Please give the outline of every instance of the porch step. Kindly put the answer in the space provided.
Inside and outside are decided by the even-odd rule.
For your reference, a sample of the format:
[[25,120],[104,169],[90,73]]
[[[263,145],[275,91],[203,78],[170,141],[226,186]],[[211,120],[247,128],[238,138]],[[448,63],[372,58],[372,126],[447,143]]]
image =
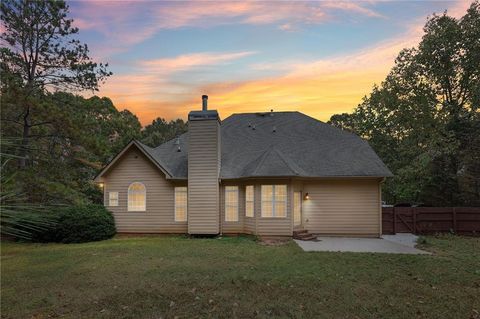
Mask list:
[[308,231],[304,229],[300,230],[294,230],[293,232],[293,236],[304,234],[309,232]]
[[305,234],[305,235],[293,237],[296,239],[304,241],[311,241],[316,239],[317,237],[316,235],[310,234]]
[[293,234],[293,238],[296,239],[300,240],[307,241],[315,240],[317,237],[316,235],[311,234],[306,230],[301,230],[297,231],[294,231]]

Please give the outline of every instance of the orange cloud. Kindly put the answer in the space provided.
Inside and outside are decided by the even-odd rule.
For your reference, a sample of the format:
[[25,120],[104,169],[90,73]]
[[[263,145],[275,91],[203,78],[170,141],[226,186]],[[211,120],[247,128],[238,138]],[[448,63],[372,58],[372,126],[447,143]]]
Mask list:
[[[210,96],[209,106],[219,110],[222,119],[233,113],[275,110],[297,110],[324,121],[328,120],[332,114],[351,111],[372,88],[374,83],[380,83],[394,64],[394,60],[401,49],[414,46],[419,42],[423,33],[422,28],[426,19],[419,19],[418,23],[411,26],[402,36],[394,38],[356,52],[312,61],[288,61],[272,63],[259,61],[250,67],[257,75],[259,70],[274,70],[283,75],[247,81],[226,81],[201,85],[195,85],[191,83],[177,83],[167,76],[157,76],[164,67],[173,72],[203,65],[214,65],[252,54],[248,52],[230,53],[209,53],[182,55],[174,58],[153,60],[140,63],[141,67],[137,75],[129,75],[115,76],[101,93],[112,98],[117,107],[129,109],[138,115],[143,125],[159,116],[168,119],[181,117],[185,119],[189,111],[200,108],[200,94],[206,94]],[[469,5],[468,1],[461,1],[448,11],[459,17],[464,14]],[[241,12],[246,9],[239,5],[235,10]],[[154,71],[146,72],[144,67],[149,67]]]
[[[391,67],[398,52],[403,48],[415,45],[421,37],[421,30],[414,26],[405,35],[353,53],[309,62],[289,61],[282,63],[258,63],[251,66],[256,73],[260,70],[280,70],[284,75],[255,80],[236,82],[222,82],[196,86],[185,83],[177,83],[155,73],[142,71],[136,76],[117,76],[107,86],[107,90],[101,92],[113,98],[116,104],[122,108],[126,107],[138,115],[143,124],[149,123],[153,118],[160,116],[169,119],[180,117],[185,118],[190,110],[200,108],[200,95],[207,93],[210,97],[210,107],[218,109],[223,119],[233,113],[273,110],[297,110],[324,121],[328,120],[332,114],[351,111],[361,101],[362,97],[370,92],[373,84],[381,82]],[[139,64],[144,68],[160,71],[162,75],[206,64],[213,65],[252,54],[247,51],[237,53],[204,53],[178,56],[174,58],[144,61]]]
[[181,112],[174,111],[180,101],[184,101],[186,97],[195,92],[195,87],[192,87],[191,83],[177,82],[169,78],[177,72],[203,67],[223,65],[227,64],[234,60],[249,56],[255,53],[251,51],[245,51],[243,52],[229,52],[217,53],[207,52],[181,55],[176,57],[139,61],[131,65],[135,70],[129,74],[122,74],[113,76],[101,89],[101,94],[112,98],[118,108],[127,108],[137,114],[143,123],[149,122],[152,118],[150,117],[155,111],[158,116],[171,118],[185,115]]
[[211,53],[207,52],[181,55],[173,58],[166,58],[142,61],[139,63],[146,71],[168,73],[176,71],[184,70],[200,66],[214,65],[224,63],[254,54],[256,53],[252,51],[244,51],[246,52],[224,53]]
[[363,6],[358,2],[344,1],[325,1],[322,6],[325,8],[335,9],[339,9],[339,10],[356,12],[361,14],[364,15],[372,17],[383,17],[382,15],[374,11]]

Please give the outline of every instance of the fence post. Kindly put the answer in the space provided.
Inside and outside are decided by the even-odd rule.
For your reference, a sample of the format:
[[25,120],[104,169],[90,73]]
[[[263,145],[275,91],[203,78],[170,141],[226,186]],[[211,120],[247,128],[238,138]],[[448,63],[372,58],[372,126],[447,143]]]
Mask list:
[[453,207],[452,215],[453,219],[453,230],[456,235],[457,233],[457,220],[456,211],[456,207]]
[[395,236],[396,232],[396,214],[395,207],[392,208],[393,214],[393,233]]
[[416,217],[416,207],[413,207],[412,213],[413,227],[413,231],[415,235],[417,232]]

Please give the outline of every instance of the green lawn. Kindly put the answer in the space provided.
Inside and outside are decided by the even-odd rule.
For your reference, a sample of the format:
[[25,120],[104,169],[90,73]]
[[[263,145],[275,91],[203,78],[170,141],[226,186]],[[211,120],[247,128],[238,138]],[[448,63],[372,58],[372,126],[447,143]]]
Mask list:
[[292,242],[282,246],[262,246],[250,238],[194,239],[179,237],[155,237],[121,238],[101,242],[82,244],[41,244],[1,243],[1,294],[2,318],[194,318],[268,318],[480,318],[480,238],[444,236],[439,238],[428,237],[424,248],[434,252],[433,256],[343,253],[304,253]]

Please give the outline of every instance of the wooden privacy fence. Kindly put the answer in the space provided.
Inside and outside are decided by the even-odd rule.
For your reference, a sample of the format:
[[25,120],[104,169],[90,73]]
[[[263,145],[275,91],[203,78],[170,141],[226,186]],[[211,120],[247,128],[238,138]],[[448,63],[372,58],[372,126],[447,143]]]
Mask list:
[[424,234],[442,232],[452,232],[460,234],[480,235],[480,207],[382,207],[382,228],[383,234],[407,233]]

